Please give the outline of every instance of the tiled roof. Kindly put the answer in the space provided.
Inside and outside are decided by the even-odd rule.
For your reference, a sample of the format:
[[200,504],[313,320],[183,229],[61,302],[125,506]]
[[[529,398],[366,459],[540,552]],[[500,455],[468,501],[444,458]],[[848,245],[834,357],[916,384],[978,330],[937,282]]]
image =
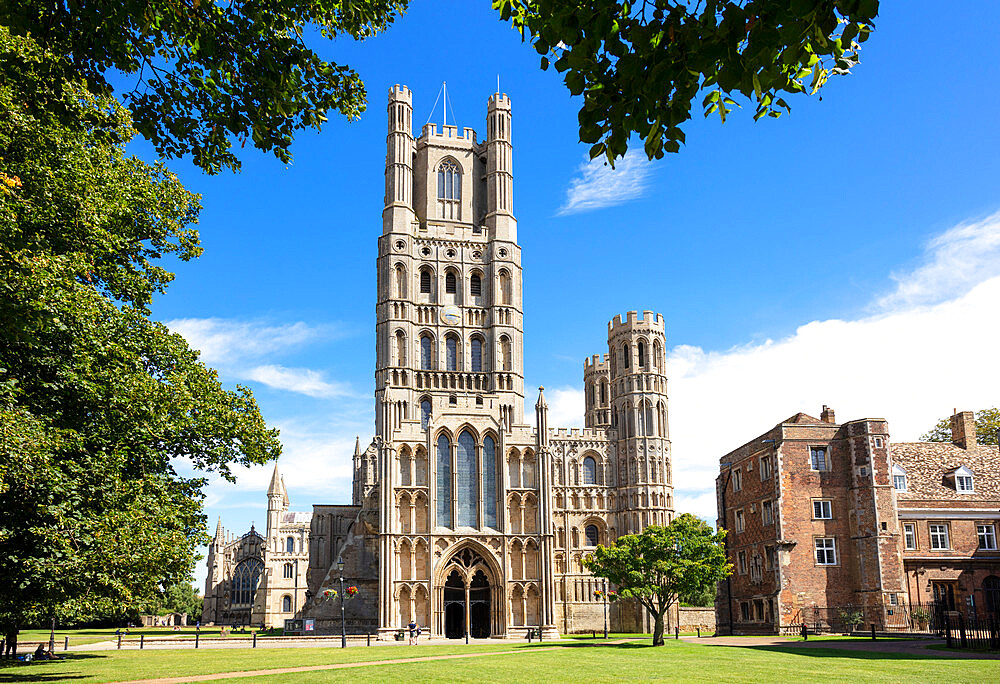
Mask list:
[[782,424],[811,424],[826,425],[826,422],[808,415],[802,412],[799,412],[782,422]]
[[281,523],[310,523],[312,518],[312,513],[308,512],[286,512],[282,514]]
[[[908,502],[941,500],[982,504],[990,501],[1000,507],[1000,449],[993,445],[979,445],[966,449],[949,442],[917,442],[913,443],[891,443],[890,452],[893,463],[903,468],[907,477],[907,492],[899,492],[897,499],[904,508]],[[954,480],[946,476],[962,465],[968,468],[974,473],[974,494],[963,494],[956,492]]]

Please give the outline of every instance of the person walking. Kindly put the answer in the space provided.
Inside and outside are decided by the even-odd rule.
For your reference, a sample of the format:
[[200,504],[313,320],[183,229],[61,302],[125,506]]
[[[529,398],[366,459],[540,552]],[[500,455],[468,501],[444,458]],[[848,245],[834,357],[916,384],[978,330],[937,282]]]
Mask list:
[[418,631],[418,626],[415,620],[411,620],[407,626],[409,631],[409,645],[417,645]]

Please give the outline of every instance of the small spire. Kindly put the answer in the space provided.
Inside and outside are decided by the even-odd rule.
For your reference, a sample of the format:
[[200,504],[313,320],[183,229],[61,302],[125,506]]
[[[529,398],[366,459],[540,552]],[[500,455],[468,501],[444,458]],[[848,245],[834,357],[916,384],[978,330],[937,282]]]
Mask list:
[[282,496],[282,485],[277,463],[275,463],[273,472],[268,491],[267,492],[268,497],[275,496]]
[[354,453],[355,457],[360,456],[361,452],[360,447],[360,436],[356,436],[356,443]]
[[539,386],[539,394],[538,399],[536,403],[536,408],[547,408],[547,404],[545,400],[543,392],[544,388],[543,386]]
[[282,476],[280,479],[284,507],[287,509],[290,504],[290,502],[285,484]]
[[217,527],[214,539],[221,542],[223,534],[223,527],[221,521],[221,515],[218,519]]

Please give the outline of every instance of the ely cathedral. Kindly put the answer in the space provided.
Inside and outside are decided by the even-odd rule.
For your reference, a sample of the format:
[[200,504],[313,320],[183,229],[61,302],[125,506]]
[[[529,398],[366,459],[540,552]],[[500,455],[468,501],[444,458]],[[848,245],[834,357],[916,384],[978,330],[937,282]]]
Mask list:
[[[524,415],[522,268],[513,208],[512,121],[510,98],[497,92],[489,98],[484,142],[471,129],[430,123],[414,138],[411,91],[398,85],[389,92],[384,222],[378,244],[374,439],[365,449],[358,443],[353,458],[353,501],[348,505],[315,504],[310,512],[293,512],[277,466],[268,489],[267,529],[234,537],[219,526],[209,551],[203,622],[281,626],[287,618],[315,618],[318,633],[340,632],[340,606],[324,590],[338,589],[341,575],[360,592],[346,603],[348,633],[391,634],[414,619],[435,637],[524,637],[528,629],[540,629],[544,636],[603,628],[604,606],[595,592],[603,586],[581,563],[596,546],[673,518],[672,470],[668,423],[664,322],[651,312],[615,317],[608,326],[608,353],[584,360],[585,429],[551,428],[542,387],[534,404],[534,426]],[[634,602],[609,604],[610,628],[615,631],[649,631],[644,609]]]

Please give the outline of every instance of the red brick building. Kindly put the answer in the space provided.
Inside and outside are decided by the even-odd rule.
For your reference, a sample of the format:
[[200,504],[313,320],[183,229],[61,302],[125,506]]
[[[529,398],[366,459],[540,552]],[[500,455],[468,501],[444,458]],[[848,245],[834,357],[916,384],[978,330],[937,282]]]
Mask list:
[[890,443],[887,421],[880,419],[861,419],[838,424],[832,409],[824,406],[820,420],[800,412],[721,458],[717,482],[718,524],[728,530],[727,547],[735,574],[719,586],[716,622],[724,633],[774,633],[796,629],[804,622],[812,627],[842,629],[846,613],[860,612],[865,625],[876,623],[881,629],[921,628],[919,605],[932,614],[958,609],[980,614],[1000,609],[1000,556],[997,527],[1000,522],[1000,455],[996,446],[977,445],[972,412],[956,413],[952,418],[953,443]]

